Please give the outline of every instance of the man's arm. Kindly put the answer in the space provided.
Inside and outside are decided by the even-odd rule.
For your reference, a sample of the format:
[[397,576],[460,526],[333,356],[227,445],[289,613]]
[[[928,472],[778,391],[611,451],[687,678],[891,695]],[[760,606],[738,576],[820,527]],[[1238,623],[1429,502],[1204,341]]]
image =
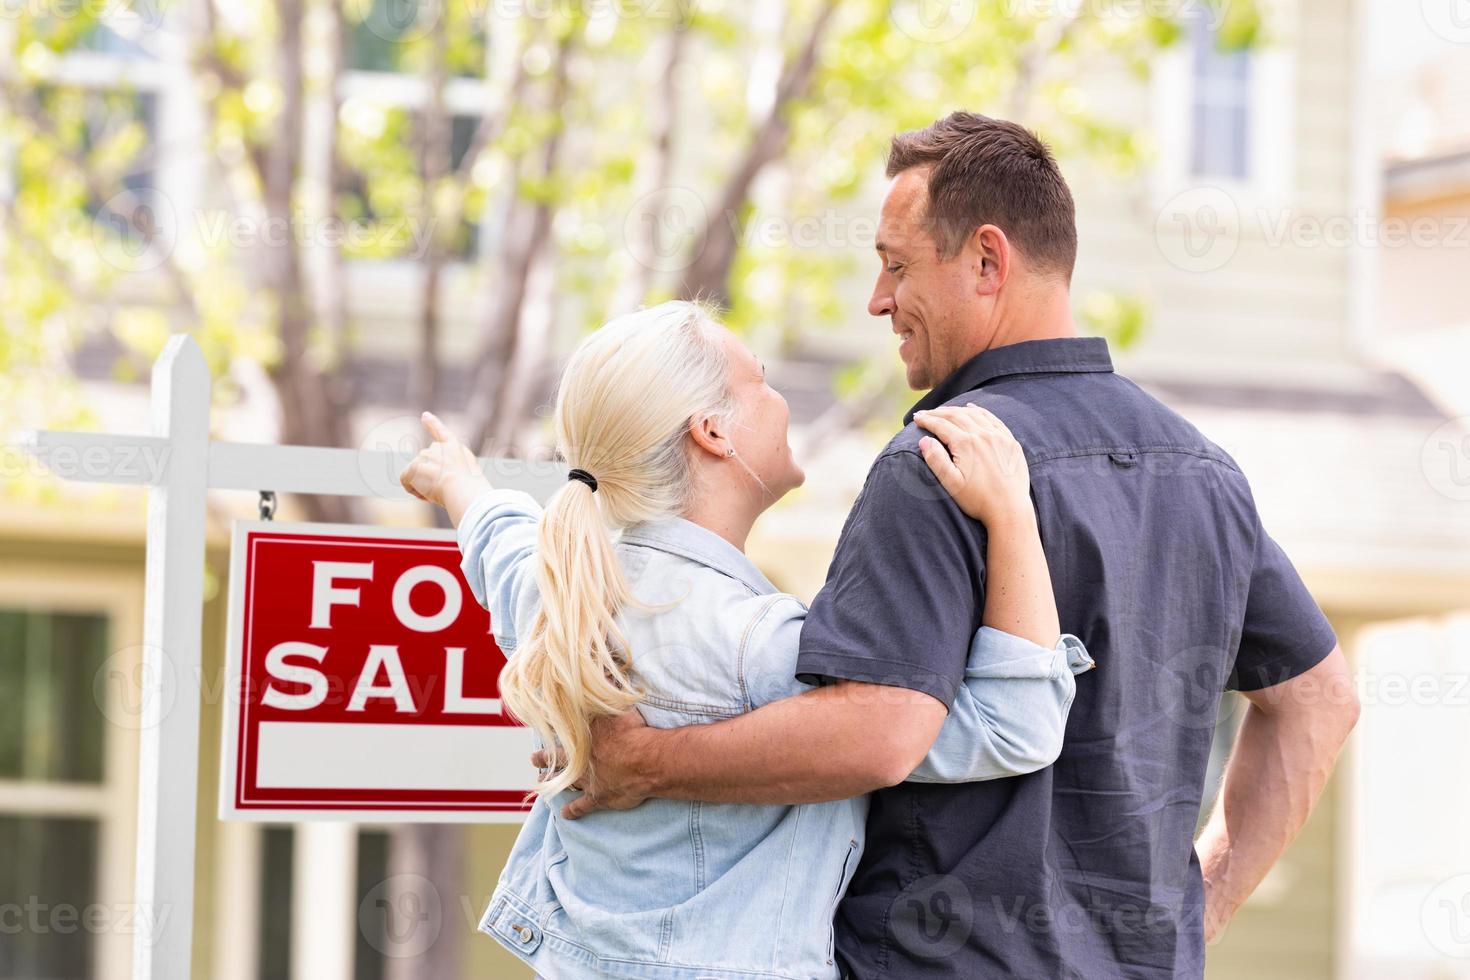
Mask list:
[[646,731],[635,717],[594,726],[592,767],[595,774],[583,788],[587,794],[564,809],[569,817],[601,808],[628,808],[651,796],[722,802],[789,804],[847,798],[901,782],[922,760],[938,734],[963,676],[970,642],[978,626],[984,601],[984,534],[945,491],[916,450],[917,433],[910,432],[908,448],[886,450],[873,467],[841,535],[827,580],[801,626],[795,676],[817,689],[761,706],[745,715],[715,724],[670,731]]
[[1224,775],[1219,800],[1196,846],[1202,867],[1205,894],[1205,941],[1215,942],[1229,921],[1302,828],[1323,789],[1343,745],[1359,717],[1360,707],[1345,656],[1337,647],[1316,666],[1283,683],[1243,693],[1250,702]]
[[845,799],[902,782],[926,755],[947,716],[944,704],[928,695],[898,687],[847,681],[820,687],[800,695],[776,701],[741,716],[713,724],[670,729],[648,728],[634,713],[594,724],[592,769],[596,776],[581,788],[584,795],[563,808],[563,815],[571,819],[597,809],[628,809],[651,797],[749,804],[787,804]]

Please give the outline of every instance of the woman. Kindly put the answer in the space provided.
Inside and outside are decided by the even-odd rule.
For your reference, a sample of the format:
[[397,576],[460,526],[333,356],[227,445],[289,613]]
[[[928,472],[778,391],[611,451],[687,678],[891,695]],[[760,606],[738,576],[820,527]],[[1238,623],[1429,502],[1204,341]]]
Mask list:
[[[714,722],[806,690],[793,676],[805,606],[776,590],[743,554],[745,538],[758,515],[805,479],[787,444],[788,408],[749,351],[697,304],[675,302],[614,319],[580,344],[562,377],[555,420],[559,449],[574,469],[543,512],[526,494],[490,489],[469,451],[426,413],[433,444],[404,471],[403,483],[413,494],[446,507],[458,530],[466,579],[490,613],[495,638],[509,659],[500,681],[505,704],[547,744],[559,744],[566,764],[544,781],[480,926],[545,977],[834,978],[832,915],[861,854],[867,798],[790,806],[719,805],[655,799],[631,811],[595,813],[571,822],[557,813],[588,769],[591,720],[637,708],[651,726],[670,727]],[[979,410],[944,409],[927,424],[968,451],[955,461],[933,438],[924,442],[925,457],[968,514],[990,526],[985,625],[974,640],[965,683],[932,750],[910,779],[954,782],[1034,772],[1055,760],[1075,686],[1072,674],[1092,665],[1076,638],[1062,637],[1035,523],[1010,518],[1030,505],[1025,457],[998,420]]]

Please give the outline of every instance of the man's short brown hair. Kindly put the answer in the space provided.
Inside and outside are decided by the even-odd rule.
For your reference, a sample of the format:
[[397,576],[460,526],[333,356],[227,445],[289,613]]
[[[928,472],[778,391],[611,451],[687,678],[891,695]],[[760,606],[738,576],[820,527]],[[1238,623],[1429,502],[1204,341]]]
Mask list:
[[968,112],[955,112],[923,129],[897,134],[892,141],[886,171],[889,178],[915,167],[930,167],[926,223],[928,232],[936,239],[942,259],[954,257],[977,226],[996,224],[1039,271],[1055,273],[1070,282],[1077,250],[1074,201],[1051,150],[1033,133],[1018,124]]

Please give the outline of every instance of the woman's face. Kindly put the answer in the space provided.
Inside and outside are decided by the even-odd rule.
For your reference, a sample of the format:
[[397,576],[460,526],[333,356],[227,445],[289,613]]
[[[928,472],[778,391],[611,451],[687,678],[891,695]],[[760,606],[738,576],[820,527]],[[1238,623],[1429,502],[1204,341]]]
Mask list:
[[737,456],[765,487],[764,492],[734,460],[735,472],[764,497],[763,505],[768,505],[804,482],[804,473],[795,461],[788,441],[789,409],[783,396],[767,384],[764,365],[734,334],[724,327],[718,327],[727,354],[731,392],[736,405],[736,421],[728,436]]

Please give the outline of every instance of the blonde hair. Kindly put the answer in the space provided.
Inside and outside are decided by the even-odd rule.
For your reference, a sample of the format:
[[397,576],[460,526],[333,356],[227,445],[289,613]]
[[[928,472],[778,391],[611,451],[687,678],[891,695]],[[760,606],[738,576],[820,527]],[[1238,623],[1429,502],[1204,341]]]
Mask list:
[[643,605],[632,595],[614,549],[610,531],[683,513],[693,495],[691,463],[686,441],[691,418],[710,416],[732,423],[735,411],[728,379],[729,366],[712,311],[698,302],[669,302],[612,319],[578,345],[562,377],[555,412],[557,447],[570,465],[591,473],[598,487],[571,480],[550,499],[539,527],[537,573],[541,601],[528,633],[500,677],[501,696],[514,715],[535,730],[545,746],[561,746],[565,768],[540,784],[537,795],[553,796],[582,778],[590,768],[590,725],[594,719],[628,712],[641,699],[632,679],[632,657],[615,618],[624,607]]

